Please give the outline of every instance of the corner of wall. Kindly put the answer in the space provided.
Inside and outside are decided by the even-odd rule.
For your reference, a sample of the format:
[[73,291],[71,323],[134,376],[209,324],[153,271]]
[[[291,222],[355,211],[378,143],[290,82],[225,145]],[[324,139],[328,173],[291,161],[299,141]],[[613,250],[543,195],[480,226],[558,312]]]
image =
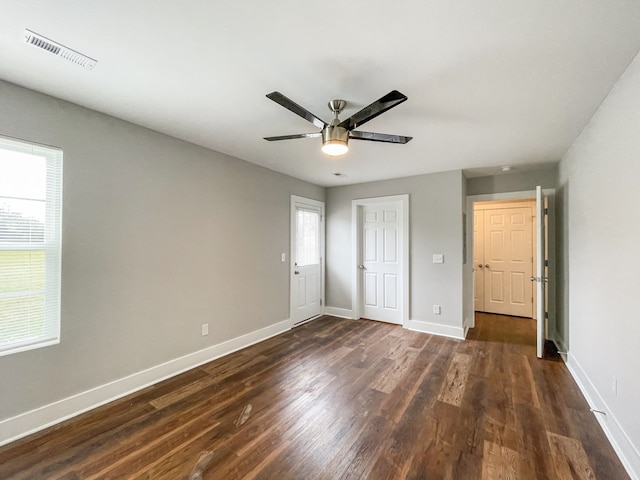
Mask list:
[[580,363],[574,356],[567,354],[565,362],[568,369],[588,403],[606,436],[631,478],[636,480],[640,479],[640,453],[636,448],[623,429],[622,426],[599,393]]

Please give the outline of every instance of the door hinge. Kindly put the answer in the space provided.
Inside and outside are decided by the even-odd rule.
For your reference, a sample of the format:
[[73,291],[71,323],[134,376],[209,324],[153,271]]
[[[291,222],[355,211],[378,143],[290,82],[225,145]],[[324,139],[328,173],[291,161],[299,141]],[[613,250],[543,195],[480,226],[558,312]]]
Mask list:
[[544,210],[543,210],[545,215],[548,215],[549,211],[549,210],[548,208],[544,208]]
[[549,317],[549,313],[547,312],[546,311],[544,315],[545,319],[547,319],[548,321]]
[[549,266],[549,261],[547,260],[545,260],[544,264],[545,266]]
[[323,301],[324,300],[320,299],[320,305],[323,305]]

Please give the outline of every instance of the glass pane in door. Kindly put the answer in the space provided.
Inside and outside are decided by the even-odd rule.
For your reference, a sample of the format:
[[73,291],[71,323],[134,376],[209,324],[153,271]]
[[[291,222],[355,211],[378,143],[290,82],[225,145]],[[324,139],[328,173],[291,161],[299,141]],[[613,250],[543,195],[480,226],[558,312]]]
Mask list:
[[320,216],[318,212],[310,210],[301,209],[297,209],[296,220],[296,261],[298,266],[315,265],[320,264],[319,247],[319,234]]

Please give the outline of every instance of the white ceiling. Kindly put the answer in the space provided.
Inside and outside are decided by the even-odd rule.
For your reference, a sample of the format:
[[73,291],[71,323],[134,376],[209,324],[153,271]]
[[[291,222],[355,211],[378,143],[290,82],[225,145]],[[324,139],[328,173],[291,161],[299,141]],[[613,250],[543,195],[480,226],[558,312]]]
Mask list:
[[[490,172],[486,167],[514,166],[517,171],[559,161],[640,48],[640,0],[405,0],[352,0],[313,2],[302,0],[243,1],[91,0],[3,0],[0,10],[0,78],[324,186],[345,184],[456,169]],[[318,129],[264,96],[275,89],[327,121],[332,117],[326,105],[331,98],[342,98],[351,103],[340,118],[345,118],[393,89],[408,95],[409,100],[366,124],[363,130],[415,137],[406,145],[351,141],[348,155],[335,160],[321,155],[319,138],[266,142],[264,136],[311,132]],[[97,66],[90,72],[20,41],[25,27],[98,60]],[[347,178],[334,177],[333,172],[343,172]]]

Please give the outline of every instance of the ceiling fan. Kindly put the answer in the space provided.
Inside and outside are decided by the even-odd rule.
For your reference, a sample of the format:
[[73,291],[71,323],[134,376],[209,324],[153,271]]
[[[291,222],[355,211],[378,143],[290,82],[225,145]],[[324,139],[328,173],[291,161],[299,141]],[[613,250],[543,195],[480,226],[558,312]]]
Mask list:
[[322,137],[322,151],[331,156],[339,156],[345,154],[348,150],[348,140],[351,139],[403,144],[407,143],[413,137],[358,131],[354,130],[368,121],[407,100],[406,96],[395,89],[345,120],[341,121],[337,118],[347,105],[345,100],[331,100],[328,104],[329,109],[335,116],[331,123],[327,123],[279,92],[275,91],[266,95],[270,99],[321,129],[321,132],[265,137],[264,140],[273,141],[303,138]]

